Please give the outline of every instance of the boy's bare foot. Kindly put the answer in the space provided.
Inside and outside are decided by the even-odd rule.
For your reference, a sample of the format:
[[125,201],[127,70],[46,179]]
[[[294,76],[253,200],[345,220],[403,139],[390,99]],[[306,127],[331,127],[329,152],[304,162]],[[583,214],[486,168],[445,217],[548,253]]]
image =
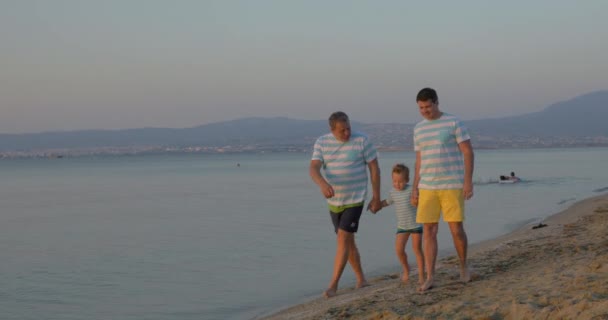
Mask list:
[[328,288],[330,289],[326,289],[323,293],[323,296],[326,298],[330,298],[336,295],[336,290],[334,289]]
[[460,274],[460,278],[463,283],[466,283],[471,281],[471,273],[467,266],[463,269],[461,269]]
[[401,275],[401,280],[403,283],[407,283],[409,279],[409,274],[407,272],[403,272]]
[[418,283],[421,287],[422,286],[424,282],[424,278],[422,275],[421,277],[419,277]]
[[357,289],[369,286],[371,285],[365,280],[363,281],[359,283],[358,282],[355,288]]
[[425,292],[433,288],[433,279],[431,278],[432,279],[427,279],[418,289],[419,292]]

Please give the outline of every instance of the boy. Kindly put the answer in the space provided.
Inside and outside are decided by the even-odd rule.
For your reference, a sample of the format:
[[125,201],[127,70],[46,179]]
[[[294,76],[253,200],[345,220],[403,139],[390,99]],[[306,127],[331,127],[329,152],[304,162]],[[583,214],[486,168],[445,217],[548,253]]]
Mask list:
[[405,250],[410,234],[412,238],[412,247],[415,254],[418,268],[418,281],[421,285],[424,281],[424,256],[422,250],[422,231],[423,229],[421,224],[416,223],[416,208],[410,203],[411,195],[411,188],[408,184],[409,180],[409,169],[403,164],[395,164],[392,169],[392,174],[393,188],[390,192],[388,198],[382,201],[382,207],[386,207],[394,204],[397,218],[397,227],[395,247],[396,254],[403,268],[403,273],[401,279],[403,282],[407,282],[409,277],[409,267]]

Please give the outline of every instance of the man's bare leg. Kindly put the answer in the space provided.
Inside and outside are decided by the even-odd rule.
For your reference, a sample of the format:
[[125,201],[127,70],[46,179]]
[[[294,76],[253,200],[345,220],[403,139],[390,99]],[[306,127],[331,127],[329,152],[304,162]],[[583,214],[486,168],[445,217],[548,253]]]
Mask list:
[[424,283],[424,255],[422,249],[422,235],[418,233],[419,234],[415,233],[411,235],[412,241],[412,245],[413,251],[416,256],[416,260],[418,269],[418,284],[421,285]]
[[426,281],[419,287],[418,291],[423,292],[432,288],[434,279],[435,265],[437,254],[437,241],[438,223],[423,223],[423,237],[424,241],[423,246],[425,265],[427,276]]
[[395,251],[400,263],[402,267],[402,271],[401,282],[407,282],[409,278],[409,273],[410,271],[407,258],[407,255],[405,251],[407,241],[409,237],[409,233],[400,233],[396,235],[395,246]]
[[349,253],[348,260],[355,274],[357,281],[356,288],[360,288],[364,287],[369,286],[364,275],[361,264],[359,252],[355,242],[355,237],[354,233],[350,233],[351,237],[349,239]]
[[460,261],[460,277],[461,281],[466,283],[471,281],[471,276],[470,271],[467,264],[467,257],[468,241],[466,233],[463,226],[463,222],[448,222],[453,239],[453,242]]
[[346,264],[349,259],[349,253],[352,241],[354,240],[354,234],[348,232],[338,228],[337,239],[337,246],[334,264],[332,279],[327,289],[323,293],[323,297],[329,298],[335,296],[337,291],[338,285],[339,280],[342,274]]

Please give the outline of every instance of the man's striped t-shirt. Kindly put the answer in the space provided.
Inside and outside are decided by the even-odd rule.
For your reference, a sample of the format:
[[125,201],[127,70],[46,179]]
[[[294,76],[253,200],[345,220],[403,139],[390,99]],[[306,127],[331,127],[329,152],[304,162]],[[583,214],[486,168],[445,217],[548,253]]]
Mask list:
[[325,174],[325,178],[334,190],[334,196],[326,200],[330,206],[342,206],[364,202],[366,197],[368,181],[367,170],[367,164],[377,158],[377,151],[364,133],[353,132],[347,142],[343,142],[336,139],[332,133],[327,134],[318,138],[314,145],[313,151],[312,160],[319,160],[322,162]]
[[449,114],[443,113],[439,119],[433,120],[424,120],[418,123],[414,129],[414,147],[415,151],[420,152],[421,163],[420,164],[420,179],[418,188],[435,190],[442,189],[459,189],[463,187],[464,175],[464,168],[463,157],[458,145],[459,143],[471,139],[466,128],[457,117]]

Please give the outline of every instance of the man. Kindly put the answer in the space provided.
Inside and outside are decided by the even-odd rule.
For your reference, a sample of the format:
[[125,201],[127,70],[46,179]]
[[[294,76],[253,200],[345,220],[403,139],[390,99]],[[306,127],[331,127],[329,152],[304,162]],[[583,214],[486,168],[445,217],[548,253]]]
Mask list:
[[412,192],[412,204],[418,206],[417,215],[417,223],[423,223],[423,236],[426,277],[425,281],[418,289],[422,292],[432,288],[433,284],[437,251],[437,237],[439,217],[442,211],[444,221],[448,223],[460,262],[460,277],[463,282],[469,282],[471,277],[467,264],[467,252],[468,242],[466,233],[463,226],[464,216],[464,201],[473,198],[473,187],[472,178],[474,166],[474,154],[470,141],[470,136],[460,120],[454,116],[440,111],[438,97],[436,91],[430,88],[423,88],[416,97],[420,113],[425,118],[414,127],[414,148],[416,152],[415,174]]
[[[365,134],[352,132],[348,116],[343,112],[334,112],[329,119],[330,133],[319,137],[315,143],[309,170],[311,178],[319,187],[321,192],[327,200],[332,221],[337,237],[337,246],[331,282],[323,294],[327,299],[336,295],[339,280],[348,260],[357,278],[357,289],[368,285],[362,270],[359,252],[355,243],[354,233],[357,232],[366,196],[368,180],[366,167],[369,168],[373,192],[373,196],[368,207],[374,213],[381,209],[380,190],[380,171],[377,159],[377,152]],[[321,167],[325,172],[325,178],[321,173]]]

